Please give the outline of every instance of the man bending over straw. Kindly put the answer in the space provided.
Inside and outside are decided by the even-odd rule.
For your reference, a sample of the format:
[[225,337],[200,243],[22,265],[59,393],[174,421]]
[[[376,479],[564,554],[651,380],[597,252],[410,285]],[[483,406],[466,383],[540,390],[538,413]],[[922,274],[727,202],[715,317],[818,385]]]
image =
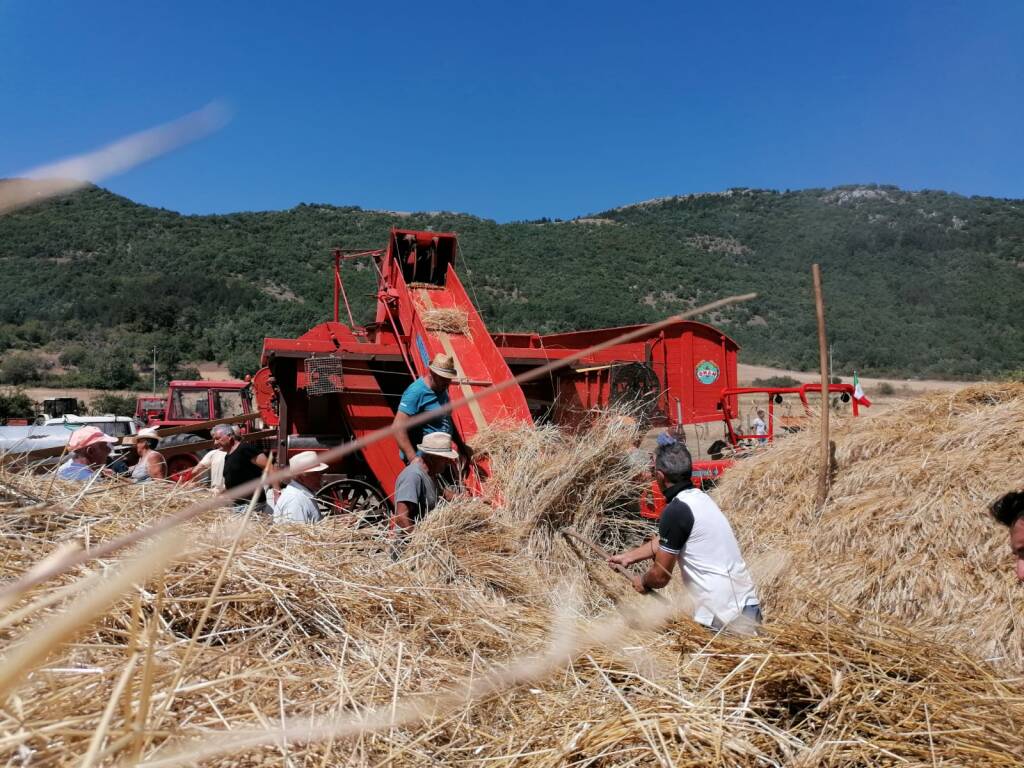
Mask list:
[[[422,443],[416,446],[417,452],[410,463],[397,477],[395,491],[395,510],[392,519],[392,528],[398,528],[410,532],[416,521],[433,509],[438,502],[439,494],[437,477],[457,460],[459,455],[453,446],[451,435],[444,432],[433,432],[424,436]],[[445,491],[446,498],[455,492],[450,488]]]
[[761,611],[752,578],[741,554],[731,525],[715,502],[704,491],[692,485],[692,461],[686,446],[674,440],[658,447],[655,456],[655,474],[659,487],[669,501],[659,520],[659,535],[636,548],[609,558],[609,563],[627,567],[635,563],[651,559],[655,560],[643,575],[634,577],[633,586],[640,593],[667,586],[678,561],[684,582],[695,603],[694,620],[716,631],[732,624],[734,629],[761,623]]

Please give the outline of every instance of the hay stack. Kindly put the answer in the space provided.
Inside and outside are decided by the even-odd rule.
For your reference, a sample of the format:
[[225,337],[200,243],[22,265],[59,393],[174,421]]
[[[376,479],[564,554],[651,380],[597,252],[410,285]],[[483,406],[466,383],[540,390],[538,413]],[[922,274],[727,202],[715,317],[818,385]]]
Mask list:
[[827,505],[818,517],[813,513],[818,432],[813,427],[732,468],[714,494],[734,525],[749,556],[782,548],[790,554],[789,566],[765,594],[772,616],[804,617],[807,602],[831,601],[873,617],[886,616],[928,637],[937,638],[1018,671],[1024,669],[1024,616],[1019,607],[1024,596],[1011,571],[1006,531],[993,523],[985,508],[992,499],[1024,483],[1024,384],[1006,383],[932,395],[873,418],[847,421],[836,432],[838,468]]
[[470,330],[467,311],[455,309],[420,309],[420,317],[425,329],[432,332],[439,332],[470,336]]
[[[380,532],[357,530],[336,519],[316,526],[270,526],[218,512],[190,523],[191,541],[170,567],[124,597],[55,652],[0,705],[0,758],[21,765],[94,765],[166,759],[168,764],[193,764],[188,750],[202,748],[215,765],[705,765],[716,766],[917,764],[1018,765],[1023,758],[1024,688],[997,680],[987,665],[945,644],[816,603],[810,620],[780,615],[760,638],[716,638],[682,618],[655,632],[645,626],[653,604],[616,581],[594,583],[601,564],[583,562],[563,546],[555,531],[567,522],[608,544],[641,537],[617,516],[617,496],[630,481],[618,475],[627,436],[600,422],[577,443],[547,429],[491,436],[493,479],[485,499],[452,504],[427,519],[393,562],[391,541]],[[12,578],[70,539],[91,546],[189,504],[189,493],[155,485],[120,488],[75,500],[79,489],[57,483],[48,506],[0,510],[2,576]],[[46,582],[0,615],[2,654],[46,639],[45,621],[73,607],[86,592],[70,593],[89,574],[116,566],[115,557]],[[308,744],[293,727],[286,738],[274,730],[281,719],[312,717],[322,732]],[[45,494],[49,479],[5,475],[0,480],[38,497]],[[481,680],[497,681],[466,698],[447,696]],[[333,738],[322,729],[326,718],[345,726],[348,736]],[[511,664],[530,653],[548,654],[556,663]],[[247,732],[263,733],[259,746],[233,746]],[[401,727],[369,726],[393,715]],[[612,601],[630,610],[623,621]],[[567,639],[559,624],[575,629]]]

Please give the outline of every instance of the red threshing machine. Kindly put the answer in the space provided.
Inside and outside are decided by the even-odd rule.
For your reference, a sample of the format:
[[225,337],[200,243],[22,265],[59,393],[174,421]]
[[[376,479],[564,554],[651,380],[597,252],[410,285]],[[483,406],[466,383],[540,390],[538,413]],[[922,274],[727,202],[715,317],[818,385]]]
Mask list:
[[[325,450],[391,424],[404,388],[426,372],[430,360],[441,351],[453,357],[458,374],[448,392],[455,402],[514,376],[623,334],[628,327],[555,334],[489,333],[456,273],[458,247],[456,234],[393,229],[383,251],[334,251],[334,319],[314,327],[296,339],[266,338],[262,354],[263,368],[252,381],[261,420],[278,430],[278,463],[303,450]],[[774,417],[774,398],[792,394],[789,390],[742,390],[737,388],[737,344],[724,333],[704,323],[682,321],[638,339],[585,357],[547,376],[485,397],[453,412],[454,425],[465,442],[490,425],[549,421],[571,427],[581,424],[589,411],[625,403],[640,408],[646,424],[684,431],[722,423],[722,434],[730,446],[741,445],[745,437],[733,423],[742,410],[741,396],[762,392]],[[379,516],[403,466],[396,441],[386,438],[334,465],[320,495],[343,510],[371,517]],[[376,319],[363,328],[354,323],[341,276],[341,264],[353,259],[370,259],[378,276]],[[440,330],[434,318],[445,311],[462,319],[460,331]],[[729,461],[696,463],[697,474],[713,479]],[[341,301],[347,310],[348,325],[339,321]],[[770,418],[769,439],[774,436],[775,418]],[[808,388],[798,393],[806,405]]]

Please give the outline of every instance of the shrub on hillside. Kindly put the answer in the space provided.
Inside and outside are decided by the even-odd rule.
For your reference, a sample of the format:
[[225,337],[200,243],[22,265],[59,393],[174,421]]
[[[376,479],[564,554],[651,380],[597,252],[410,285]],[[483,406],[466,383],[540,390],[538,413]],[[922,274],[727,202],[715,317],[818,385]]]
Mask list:
[[800,385],[799,381],[789,376],[774,376],[763,378],[755,378],[751,384],[755,387],[764,387],[785,388],[796,387]]
[[91,402],[89,409],[90,413],[96,415],[106,415],[110,414],[118,416],[130,416],[134,415],[136,406],[135,398],[128,396],[121,396],[110,393],[105,393],[94,398]]
[[11,418],[33,418],[36,412],[35,404],[32,400],[24,391],[14,388],[0,390],[0,424],[4,423]]
[[128,389],[136,387],[139,383],[139,378],[130,360],[118,354],[109,353],[101,356],[92,358],[83,364],[79,370],[77,381],[82,386],[104,389]]
[[62,367],[69,367],[71,366],[78,367],[84,364],[90,356],[90,350],[86,346],[79,344],[71,344],[62,350],[58,359]]
[[11,385],[20,385],[36,381],[42,376],[43,360],[38,356],[28,352],[15,351],[6,355],[0,365],[0,383]]

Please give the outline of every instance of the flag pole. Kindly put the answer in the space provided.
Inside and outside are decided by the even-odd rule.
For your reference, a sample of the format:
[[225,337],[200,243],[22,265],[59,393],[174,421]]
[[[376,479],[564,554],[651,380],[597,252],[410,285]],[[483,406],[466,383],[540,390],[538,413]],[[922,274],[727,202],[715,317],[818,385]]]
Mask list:
[[815,512],[819,514],[828,496],[831,465],[831,454],[829,438],[829,366],[822,283],[820,265],[816,263],[811,266],[816,309],[821,377],[821,398],[820,413],[821,426],[820,467],[816,498]]

